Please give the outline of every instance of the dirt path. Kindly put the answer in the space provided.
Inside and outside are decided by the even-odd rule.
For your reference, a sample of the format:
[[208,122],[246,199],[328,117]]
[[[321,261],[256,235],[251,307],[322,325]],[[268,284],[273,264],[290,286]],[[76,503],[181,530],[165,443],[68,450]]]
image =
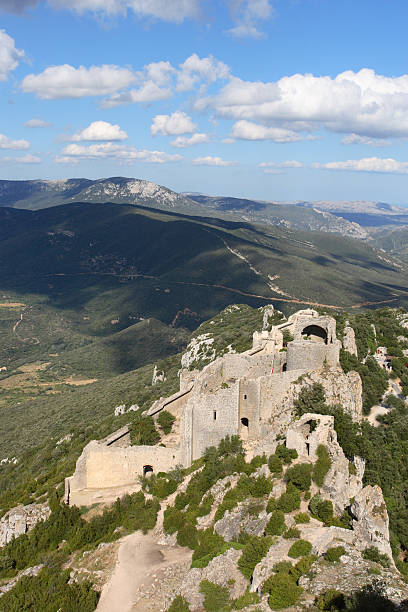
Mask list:
[[191,559],[191,551],[177,546],[173,547],[160,546],[151,534],[144,535],[139,531],[124,538],[120,545],[115,569],[111,578],[103,588],[100,600],[96,612],[141,612],[146,609],[143,602],[138,602],[141,591],[146,589],[160,581],[160,577],[169,566]]

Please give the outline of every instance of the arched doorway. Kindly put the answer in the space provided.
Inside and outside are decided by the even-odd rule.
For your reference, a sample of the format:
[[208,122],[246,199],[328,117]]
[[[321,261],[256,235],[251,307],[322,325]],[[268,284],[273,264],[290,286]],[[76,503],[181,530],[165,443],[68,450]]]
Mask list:
[[248,439],[249,429],[249,422],[248,418],[244,417],[240,419],[241,423],[240,431],[240,435],[243,440],[247,440]]
[[150,465],[147,465],[143,466],[143,476],[147,478],[150,477],[153,473],[153,467]]
[[301,336],[306,339],[311,341],[323,343],[328,344],[328,338],[327,331],[323,328],[319,326],[315,325],[309,325],[303,329]]

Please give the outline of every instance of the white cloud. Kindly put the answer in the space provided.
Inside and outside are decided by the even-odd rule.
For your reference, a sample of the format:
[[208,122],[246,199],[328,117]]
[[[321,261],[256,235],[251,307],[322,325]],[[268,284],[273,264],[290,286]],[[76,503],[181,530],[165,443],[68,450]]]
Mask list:
[[206,143],[210,141],[210,135],[203,133],[194,133],[191,137],[179,136],[173,141],[171,143],[172,146],[180,148],[184,148],[189,146],[193,146],[193,145]]
[[0,134],[0,149],[21,150],[28,149],[30,145],[29,141],[23,140],[13,140],[3,134]]
[[324,128],[333,132],[348,133],[378,139],[394,136],[401,137],[408,136],[408,74],[397,77],[389,77],[378,75],[371,69],[363,69],[358,72],[346,71],[333,78],[328,76],[316,77],[310,74],[286,76],[275,82],[248,82],[233,77],[214,98],[201,98],[196,107],[197,109],[214,108],[218,116],[238,120],[254,121],[266,127],[277,127],[299,132],[310,133]]
[[279,168],[299,168],[304,167],[302,163],[296,160],[287,160],[279,163],[273,162],[263,162],[259,164],[259,167],[264,168],[276,167]]
[[51,66],[47,68],[40,74],[30,74],[24,78],[21,85],[24,92],[33,93],[39,98],[47,99],[81,98],[87,96],[101,96],[110,94],[118,90],[127,87],[135,81],[135,74],[128,69],[112,65],[92,66],[88,68],[81,66],[77,68],[66,64],[58,66]]
[[86,128],[72,137],[71,141],[119,141],[127,139],[128,137],[127,133],[121,129],[119,125],[112,125],[111,123],[103,121],[94,121]]
[[357,160],[352,160],[331,162],[323,164],[314,164],[314,167],[333,170],[346,170],[360,172],[391,173],[392,174],[408,174],[408,162],[400,162],[392,158],[382,158],[373,157]]
[[230,137],[234,139],[251,140],[271,140],[278,143],[285,143],[294,142],[311,138],[311,136],[305,136],[294,131],[278,127],[268,127],[245,120],[240,120],[234,124],[231,132]]
[[269,0],[233,0],[232,5],[232,15],[236,24],[234,27],[226,31],[234,37],[241,38],[245,37],[260,38],[265,35],[258,28],[258,23],[262,20],[268,19],[272,14],[273,10]]
[[235,166],[239,162],[233,161],[226,161],[219,157],[205,156],[207,157],[199,157],[194,159],[192,163],[196,165],[219,166]]
[[219,80],[223,80],[230,77],[230,68],[224,63],[216,59],[212,56],[201,58],[195,53],[190,56],[180,65],[180,69],[178,75],[177,90],[181,92],[188,91],[194,88],[199,82],[203,81],[206,83],[213,83]]
[[176,162],[183,158],[179,155],[172,155],[161,151],[139,150],[129,146],[115,144],[111,142],[106,143],[87,145],[69,144],[62,150],[62,154],[55,159],[58,163],[67,163],[69,159],[84,160],[111,159],[124,163],[130,163],[139,161],[143,162],[158,163]]
[[108,15],[120,14],[125,15],[127,10],[134,12],[138,17],[153,17],[169,22],[180,23],[187,19],[194,19],[200,16],[200,0],[91,0],[71,0],[68,7],[66,0],[49,0],[49,3],[55,8],[72,10],[81,14],[88,11]]
[[168,88],[161,88],[150,80],[142,85],[139,89],[133,89],[127,92],[112,95],[109,99],[105,100],[102,104],[102,108],[110,108],[124,104],[139,103],[148,103],[169,98],[172,96],[172,91]]
[[23,124],[25,127],[34,128],[44,128],[51,127],[52,123],[46,121],[39,118],[34,118],[27,121]]
[[3,28],[0,32],[0,81],[4,81],[7,80],[9,73],[17,68],[19,60],[23,58],[25,54],[24,51],[16,48],[14,39],[8,35]]
[[196,126],[192,120],[185,112],[180,111],[176,111],[169,115],[157,115],[153,118],[153,122],[150,129],[152,135],[154,136],[158,134],[165,135],[177,135],[195,132]]
[[376,139],[365,136],[361,136],[354,133],[346,136],[341,140],[342,144],[352,144],[367,145],[377,147],[382,147],[389,146],[392,144],[389,140],[378,138]]
[[27,155],[19,157],[6,157],[0,158],[0,164],[3,163],[9,163],[30,164],[37,164],[42,163],[42,159],[36,156],[29,154],[27,154]]

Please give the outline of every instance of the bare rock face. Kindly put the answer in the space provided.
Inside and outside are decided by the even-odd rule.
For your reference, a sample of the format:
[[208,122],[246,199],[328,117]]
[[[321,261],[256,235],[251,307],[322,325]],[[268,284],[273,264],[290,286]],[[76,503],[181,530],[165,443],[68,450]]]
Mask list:
[[222,518],[215,523],[214,530],[218,534],[223,536],[226,541],[238,540],[239,535],[241,531],[259,537],[264,533],[265,527],[270,517],[264,509],[264,502],[255,502],[260,508],[251,508],[251,502],[246,501],[238,503],[238,506],[231,511],[227,511]]
[[377,547],[380,552],[389,556],[392,563],[392,553],[389,541],[389,519],[387,510],[381,488],[377,485],[374,486],[368,485],[361,490],[356,496],[354,502],[351,507],[351,512],[355,518],[353,521],[353,529],[358,539],[359,548],[363,550],[368,547],[373,546]]
[[356,356],[358,356],[357,348],[355,338],[355,333],[353,328],[349,325],[348,320],[344,329],[343,342],[343,349]]
[[330,499],[333,503],[334,509],[337,514],[341,514],[352,498],[361,490],[365,464],[363,460],[357,457],[351,465],[337,440],[337,435],[334,429],[334,417],[330,415],[325,415],[306,413],[299,419],[293,422],[286,435],[286,446],[296,450],[300,457],[313,462],[317,461],[317,450],[320,445],[325,446],[331,459],[331,466],[326,476],[321,490],[323,497]]
[[187,573],[179,592],[188,602],[192,610],[202,609],[204,599],[204,595],[200,592],[200,582],[204,579],[224,587],[228,587],[230,598],[235,599],[243,595],[249,585],[248,581],[239,570],[237,566],[242,551],[231,548],[223,554],[216,557],[204,568],[193,568]]
[[25,506],[18,506],[12,509],[3,516],[0,521],[0,547],[4,546],[14,538],[26,533],[35,526],[38,522],[46,520],[50,515],[51,512],[48,506],[45,502],[44,504],[32,504]]

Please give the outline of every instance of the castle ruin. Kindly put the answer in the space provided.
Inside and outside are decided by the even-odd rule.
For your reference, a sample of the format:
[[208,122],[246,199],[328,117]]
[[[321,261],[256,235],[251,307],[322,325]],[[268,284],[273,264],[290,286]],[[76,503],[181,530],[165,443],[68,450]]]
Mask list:
[[[171,397],[154,402],[147,414],[154,416],[165,409],[172,413],[179,422],[179,434],[176,441],[166,446],[130,446],[129,430],[125,427],[102,441],[92,441],[85,448],[77,463],[74,475],[66,479],[66,502],[78,505],[109,499],[109,491],[113,500],[120,494],[136,490],[139,486],[139,477],[150,472],[168,471],[178,465],[188,467],[205,452],[207,447],[217,445],[225,436],[240,435],[249,456],[274,452],[278,438],[285,436],[290,425],[294,422],[293,401],[304,384],[322,383],[328,403],[341,403],[354,420],[362,420],[361,381],[357,373],[344,374],[339,364],[341,341],[336,338],[336,320],[329,316],[320,316],[316,311],[308,309],[299,311],[269,331],[254,332],[252,349],[240,354],[228,353],[205,366],[202,371],[183,369],[180,374],[180,390]],[[284,347],[284,337],[291,340]]]

